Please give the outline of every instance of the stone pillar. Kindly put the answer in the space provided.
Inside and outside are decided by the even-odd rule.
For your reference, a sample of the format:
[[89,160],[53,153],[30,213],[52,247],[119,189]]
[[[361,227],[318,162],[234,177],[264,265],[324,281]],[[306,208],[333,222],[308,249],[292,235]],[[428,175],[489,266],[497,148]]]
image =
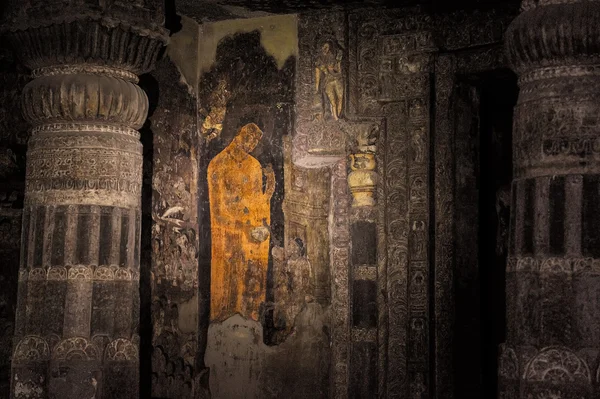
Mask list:
[[32,127],[28,150],[17,312],[12,363],[11,398],[137,398],[139,386],[138,357],[140,226],[142,170],[142,148],[137,130],[145,123],[149,101],[138,83],[138,75],[150,70],[166,41],[166,31],[160,27],[163,19],[162,1],[100,2],[61,1],[17,1],[9,18],[9,37],[25,65],[32,69],[32,81],[25,87],[22,97],[23,114]]
[[512,189],[511,228],[507,274],[507,338],[500,355],[500,398],[544,398],[577,399],[598,397],[598,363],[600,352],[600,185],[600,2],[569,0],[529,0],[523,2],[522,11],[508,29],[506,43],[509,60],[519,77],[520,93],[514,116],[513,148],[514,178]]

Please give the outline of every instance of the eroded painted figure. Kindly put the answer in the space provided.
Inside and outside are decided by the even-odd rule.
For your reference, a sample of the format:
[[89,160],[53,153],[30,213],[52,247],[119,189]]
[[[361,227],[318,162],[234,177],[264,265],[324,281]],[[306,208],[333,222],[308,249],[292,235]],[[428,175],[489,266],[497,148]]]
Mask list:
[[270,238],[270,201],[275,189],[275,176],[271,166],[263,168],[257,159],[250,155],[262,137],[262,132],[256,124],[251,123],[242,127],[229,145],[210,162],[208,168],[208,185],[211,220],[211,321],[222,321],[236,313],[253,320],[258,320],[260,306],[265,300]]

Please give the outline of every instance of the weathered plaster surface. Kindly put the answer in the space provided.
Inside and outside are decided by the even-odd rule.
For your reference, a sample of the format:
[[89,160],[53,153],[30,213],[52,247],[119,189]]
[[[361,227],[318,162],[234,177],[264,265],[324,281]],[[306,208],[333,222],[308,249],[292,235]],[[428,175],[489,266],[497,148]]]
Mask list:
[[169,58],[174,63],[181,74],[181,82],[186,84],[191,91],[195,92],[197,87],[199,78],[197,66],[200,54],[198,50],[199,43],[198,38],[200,26],[192,19],[185,16],[181,16],[181,30],[171,35],[169,44],[167,47],[167,54]]
[[283,68],[287,59],[292,56],[297,56],[298,52],[297,25],[297,17],[293,15],[282,15],[257,18],[229,20],[200,25],[200,38],[198,52],[201,56],[198,60],[198,70],[199,76],[209,71],[216,59],[217,48],[221,39],[230,35],[258,30],[261,35],[261,43],[267,53],[275,58],[279,69]]

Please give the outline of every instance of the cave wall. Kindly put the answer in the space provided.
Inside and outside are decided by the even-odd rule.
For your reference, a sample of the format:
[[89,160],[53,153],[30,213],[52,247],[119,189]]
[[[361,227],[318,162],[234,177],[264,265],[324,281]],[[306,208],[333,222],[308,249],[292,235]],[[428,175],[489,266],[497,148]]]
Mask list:
[[[454,383],[457,354],[452,347],[456,289],[469,293],[477,260],[457,261],[457,230],[464,230],[458,215],[471,215],[476,206],[456,183],[473,178],[474,168],[455,169],[471,161],[458,148],[469,145],[467,136],[455,142],[454,85],[459,76],[504,68],[500,40],[514,11],[506,10],[431,15],[417,9],[387,11],[369,9],[346,12],[334,11],[233,20],[201,24],[180,15],[163,59],[154,72],[140,79],[150,101],[150,113],[141,135],[144,146],[144,167],[141,298],[141,334],[142,394],[157,398],[204,397],[210,388],[214,397],[374,397],[451,398],[457,392]],[[221,321],[210,322],[211,228],[207,169],[211,160],[231,143],[241,127],[253,121],[264,131],[259,145],[251,154],[264,166],[272,164],[276,185],[270,204],[270,242],[264,303],[257,321],[235,315]],[[0,362],[8,358],[15,304],[23,173],[26,128],[16,108],[18,94],[26,79],[6,52],[0,59],[2,80],[0,118],[2,162],[0,176],[10,184],[0,209],[1,254],[12,267],[3,267],[0,281]],[[378,181],[370,206],[352,206],[354,198],[347,181],[358,165],[347,155],[372,154]],[[333,114],[328,93],[316,85],[316,69],[325,62],[338,62],[343,96],[339,115]],[[312,272],[307,282],[293,268]],[[328,42],[332,58],[319,56]]]
[[[205,361],[210,370],[210,389],[214,397],[328,397],[329,353],[328,288],[315,292],[313,283],[303,278],[300,270],[317,270],[324,262],[318,236],[327,236],[327,222],[322,210],[329,205],[328,177],[297,169],[293,164],[290,142],[293,131],[296,60],[298,50],[296,16],[278,16],[206,24],[201,27],[199,51],[206,56],[200,64],[199,112],[202,123],[201,132],[206,138],[199,175],[210,180],[212,176],[206,174],[209,163],[226,149],[243,126],[254,122],[263,132],[259,145],[249,154],[264,167],[270,165],[274,172],[275,186],[270,202],[270,239],[263,300],[257,317],[255,313],[241,314],[233,310],[209,321]],[[201,184],[200,209],[205,240],[200,249],[200,273],[212,269],[216,273],[210,245],[218,236],[211,235],[211,213],[217,204],[209,201],[209,186]],[[307,192],[315,193],[314,199],[321,222],[310,227],[305,218],[297,223],[293,215],[300,206],[293,198],[307,199]],[[247,291],[252,290],[253,278],[246,275],[236,281]],[[244,262],[234,252],[232,264]],[[211,287],[212,297],[221,294]],[[306,195],[293,195],[303,189]],[[298,183],[294,187],[290,179]]]
[[143,376],[152,376],[152,380],[142,384],[146,396],[158,397],[181,398],[203,394],[202,368],[198,328],[199,291],[198,276],[198,248],[199,244],[197,203],[198,193],[198,148],[195,79],[197,24],[182,18],[174,29],[179,29],[172,37],[164,58],[153,73],[141,79],[141,85],[148,93],[151,106],[149,118],[141,133],[145,153],[144,174],[144,230],[142,236],[143,270],[148,272],[142,278],[142,343],[146,345],[142,352]]

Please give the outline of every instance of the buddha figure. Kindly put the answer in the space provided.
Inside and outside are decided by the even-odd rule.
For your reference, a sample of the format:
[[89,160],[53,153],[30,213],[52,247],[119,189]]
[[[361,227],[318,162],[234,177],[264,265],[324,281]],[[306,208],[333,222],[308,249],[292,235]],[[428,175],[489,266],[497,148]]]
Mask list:
[[258,320],[260,305],[265,301],[267,272],[270,240],[270,201],[275,189],[275,177],[271,165],[263,168],[257,159],[250,155],[261,139],[263,133],[256,124],[251,123],[242,127],[229,145],[210,162],[208,168],[208,184],[211,225],[211,306],[210,317],[211,321],[223,321],[237,312],[248,319]]

